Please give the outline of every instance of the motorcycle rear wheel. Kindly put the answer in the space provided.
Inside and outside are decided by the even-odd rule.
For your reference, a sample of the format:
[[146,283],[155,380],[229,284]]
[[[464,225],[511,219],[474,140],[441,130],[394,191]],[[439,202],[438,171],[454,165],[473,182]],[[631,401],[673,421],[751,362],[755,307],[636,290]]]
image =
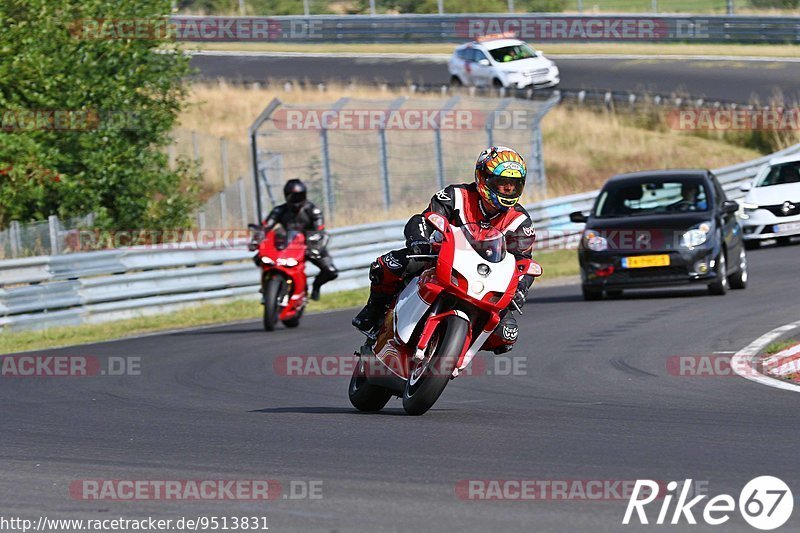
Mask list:
[[368,383],[366,376],[366,362],[362,359],[357,364],[350,381],[348,392],[351,403],[357,410],[372,412],[380,411],[386,404],[392,396],[392,393],[387,389]]
[[423,362],[416,365],[412,369],[403,394],[403,407],[407,414],[415,416],[421,415],[428,411],[438,399],[446,387],[455,368],[469,330],[469,322],[458,316],[453,315],[447,317],[434,334],[425,352],[431,355]]

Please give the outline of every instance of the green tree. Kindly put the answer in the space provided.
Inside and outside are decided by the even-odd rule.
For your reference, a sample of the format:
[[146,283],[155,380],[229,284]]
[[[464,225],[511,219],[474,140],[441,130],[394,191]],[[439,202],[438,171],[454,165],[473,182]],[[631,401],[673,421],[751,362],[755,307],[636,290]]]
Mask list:
[[[153,228],[186,223],[196,201],[197,174],[183,164],[171,171],[164,150],[187,92],[182,82],[189,71],[188,58],[180,54],[158,52],[171,38],[157,23],[170,13],[171,0],[4,0],[0,5],[0,104],[2,127],[0,134],[0,228],[12,220],[31,221],[53,214],[66,217],[96,213],[98,226],[109,228]],[[57,109],[65,118],[66,129],[28,125],[32,115],[40,118]],[[139,35],[121,33],[127,28],[120,22],[136,21],[153,30]]]

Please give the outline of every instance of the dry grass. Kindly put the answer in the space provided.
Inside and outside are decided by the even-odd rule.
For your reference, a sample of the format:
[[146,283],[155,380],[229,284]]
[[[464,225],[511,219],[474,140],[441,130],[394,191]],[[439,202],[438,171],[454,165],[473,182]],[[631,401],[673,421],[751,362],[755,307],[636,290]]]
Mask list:
[[[597,188],[610,176],[622,172],[659,168],[692,167],[716,168],[758,157],[757,151],[738,147],[715,138],[703,138],[688,133],[669,130],[662,126],[636,126],[632,116],[578,108],[556,107],[543,120],[544,150],[549,189],[548,198]],[[197,85],[193,88],[189,106],[182,115],[179,134],[185,138],[188,130],[198,130],[209,143],[208,151],[204,147],[207,191],[219,190],[221,183],[217,162],[219,137],[228,137],[232,163],[240,168],[243,176],[249,176],[249,155],[247,128],[267,104],[276,97],[288,104],[329,104],[344,96],[357,99],[388,100],[403,94],[409,96],[407,90],[383,90],[372,87],[328,86],[324,93],[314,88],[285,90],[283,85],[246,88],[221,83],[217,85]],[[388,212],[381,207],[378,169],[364,165],[371,189],[359,189],[358,175],[346,176],[340,187],[367,191],[360,199],[347,192],[343,197],[356,203],[348,205],[340,205],[334,222],[339,225],[403,217],[420,209],[435,187],[435,180],[428,171],[421,171],[417,177],[412,168],[405,177],[392,176],[401,186],[394,194],[395,206]],[[444,141],[460,143],[463,153],[477,154],[485,141],[484,132],[466,132]],[[466,180],[470,178],[472,159],[465,157],[445,160],[449,176],[463,175]],[[349,161],[363,160],[366,153],[373,154],[376,147],[366,143],[343,153],[342,158]],[[505,142],[520,146],[525,155],[529,148],[516,131],[514,136],[507,134]],[[420,106],[432,106],[439,96],[435,94],[415,95]],[[417,158],[428,165],[430,158],[427,142],[425,154],[419,151],[408,154],[409,159]],[[303,142],[287,138],[287,143],[298,143],[298,153],[304,153]],[[531,190],[525,199],[531,201],[539,198]],[[497,138],[495,143],[504,143],[504,138]],[[318,164],[309,174],[319,171]]]

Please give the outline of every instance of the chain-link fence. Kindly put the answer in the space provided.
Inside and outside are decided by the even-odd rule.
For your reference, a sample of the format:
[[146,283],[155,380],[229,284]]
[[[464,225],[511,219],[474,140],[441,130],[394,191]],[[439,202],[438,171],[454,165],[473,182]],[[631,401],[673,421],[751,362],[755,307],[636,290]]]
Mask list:
[[[529,178],[524,201],[533,201],[547,195],[539,121],[558,101],[558,95],[550,95],[544,100],[500,99],[457,96],[446,99],[401,97],[393,100],[360,100],[343,98],[332,104],[302,106],[290,105],[274,100],[250,129],[257,172],[256,204],[263,217],[274,205],[283,201],[282,188],[287,179],[302,178],[309,188],[309,198],[323,209],[332,225],[347,225],[399,217],[423,208],[434,192],[449,184],[473,180],[474,161],[482,149],[493,144],[515,147],[528,162]],[[223,208],[214,204],[208,211]]]
[[55,255],[72,251],[77,248],[75,237],[78,231],[91,226],[94,218],[91,214],[84,217],[76,217],[61,221],[57,216],[50,216],[48,220],[23,224],[13,220],[6,229],[0,230],[0,259],[13,259],[44,255]]

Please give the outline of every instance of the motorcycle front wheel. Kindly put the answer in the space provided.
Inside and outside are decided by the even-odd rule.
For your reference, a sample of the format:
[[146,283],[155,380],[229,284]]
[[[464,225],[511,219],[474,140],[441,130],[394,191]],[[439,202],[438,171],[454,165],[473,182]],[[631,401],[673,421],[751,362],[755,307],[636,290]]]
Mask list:
[[278,275],[264,281],[263,292],[264,297],[263,322],[264,329],[269,332],[274,331],[277,323],[280,312],[278,302],[281,295],[281,290],[283,283],[282,279]]
[[431,338],[427,348],[425,360],[416,364],[411,370],[403,395],[403,407],[407,414],[416,416],[424,414],[433,406],[446,387],[455,368],[469,330],[469,323],[461,317],[453,315],[446,318]]

